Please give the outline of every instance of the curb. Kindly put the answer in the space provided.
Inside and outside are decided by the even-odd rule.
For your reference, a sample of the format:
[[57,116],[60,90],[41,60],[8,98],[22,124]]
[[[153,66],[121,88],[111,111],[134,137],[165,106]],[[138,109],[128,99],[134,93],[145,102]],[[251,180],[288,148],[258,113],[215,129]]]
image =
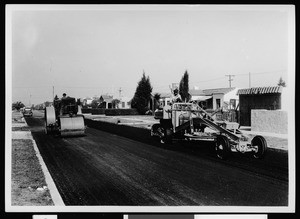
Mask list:
[[[32,141],[35,152],[41,166],[43,173],[44,174],[46,183],[53,202],[55,206],[65,206],[65,205],[59,193],[57,188],[43,159],[40,153],[36,143],[32,135],[31,131],[28,131],[29,135],[30,135],[28,139],[29,139]],[[24,121],[24,126],[29,127],[26,122],[25,118]]]
[[43,172],[45,177],[45,180],[47,184],[50,194],[55,206],[65,206],[65,205],[62,199],[54,182],[46,166],[40,153],[36,144],[35,140],[32,137],[32,141],[36,155],[39,161]]

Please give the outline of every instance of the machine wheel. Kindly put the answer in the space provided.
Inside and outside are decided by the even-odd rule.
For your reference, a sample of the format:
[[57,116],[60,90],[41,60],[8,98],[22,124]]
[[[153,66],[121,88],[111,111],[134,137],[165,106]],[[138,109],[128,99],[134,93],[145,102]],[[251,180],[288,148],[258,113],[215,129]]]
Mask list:
[[252,148],[253,146],[256,150],[253,155],[254,157],[255,158],[260,159],[264,157],[267,149],[267,144],[265,138],[263,136],[257,135],[259,136],[255,136],[252,140],[251,142]]
[[161,127],[160,124],[153,124],[151,128],[151,134],[150,132],[151,137],[157,136],[155,135],[158,133],[158,129]]
[[53,132],[52,128],[45,126],[45,130],[44,128],[45,134],[49,135],[53,134]]
[[165,129],[164,130],[164,136],[161,137],[161,143],[171,144],[172,142],[172,135],[173,133],[171,129],[169,128]]
[[44,130],[45,132],[45,134],[50,134],[50,131],[48,127],[46,125]]
[[224,160],[228,158],[230,154],[231,150],[230,151],[230,146],[229,141],[227,137],[223,135],[219,135],[216,140],[215,149],[217,157]]
[[54,124],[56,122],[55,113],[54,107],[46,107],[45,110],[45,134],[51,134],[52,131],[50,127],[49,126],[50,124]]

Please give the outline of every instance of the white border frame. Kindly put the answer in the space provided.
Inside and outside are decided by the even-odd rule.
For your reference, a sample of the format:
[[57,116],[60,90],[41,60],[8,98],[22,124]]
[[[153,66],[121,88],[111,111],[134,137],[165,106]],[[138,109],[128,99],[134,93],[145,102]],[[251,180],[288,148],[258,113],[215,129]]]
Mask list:
[[[118,212],[122,213],[131,212],[180,212],[185,213],[204,212],[232,212],[249,213],[247,212],[270,213],[295,212],[295,6],[293,5],[202,5],[131,5],[127,6],[121,5],[6,5],[6,22],[5,37],[6,41],[5,50],[6,63],[5,61],[6,91],[6,95],[5,142],[5,202],[5,210],[8,212]],[[159,207],[129,206],[41,206],[11,206],[11,170],[7,167],[11,167],[11,112],[12,96],[11,92],[12,88],[12,32],[11,28],[12,12],[19,10],[25,11],[34,10],[96,10],[102,11],[119,10],[169,10],[173,11],[180,10],[216,11],[221,10],[235,10],[244,11],[255,10],[260,11],[283,10],[288,12],[289,24],[289,33],[288,60],[289,64],[288,73],[288,87],[291,98],[289,99],[291,108],[288,112],[288,121],[289,127],[288,131],[289,141],[289,204],[287,207],[245,207],[233,206],[229,207],[225,206],[185,206],[173,207],[175,206]]]

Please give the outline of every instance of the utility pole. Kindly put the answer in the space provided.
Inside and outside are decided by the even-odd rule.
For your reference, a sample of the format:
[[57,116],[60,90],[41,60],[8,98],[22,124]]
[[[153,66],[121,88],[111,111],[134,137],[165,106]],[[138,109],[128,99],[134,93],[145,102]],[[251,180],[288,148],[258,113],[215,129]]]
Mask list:
[[231,81],[232,81],[234,80],[230,77],[234,77],[236,75],[224,75],[228,77],[229,77],[229,86],[231,89]]
[[251,73],[249,71],[249,88],[251,88]]
[[53,89],[52,90],[53,98],[51,99],[54,99],[54,86],[52,86]]
[[119,91],[119,98],[121,98],[121,96],[122,88],[120,86]]

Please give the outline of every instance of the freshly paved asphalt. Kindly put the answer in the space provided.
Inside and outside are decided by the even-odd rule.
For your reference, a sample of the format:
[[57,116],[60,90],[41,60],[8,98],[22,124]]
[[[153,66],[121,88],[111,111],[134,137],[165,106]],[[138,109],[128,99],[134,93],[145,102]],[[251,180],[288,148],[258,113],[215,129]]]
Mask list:
[[234,155],[227,161],[218,160],[210,150],[211,145],[206,143],[201,146],[193,144],[178,142],[171,145],[163,145],[149,140],[147,135],[144,141],[135,140],[107,132],[88,127],[86,131],[86,136],[81,137],[63,138],[56,136],[46,135],[43,130],[44,126],[42,115],[35,114],[34,118],[27,118],[26,120],[31,129],[34,138],[51,175],[66,205],[72,205],[149,206],[278,206],[288,206],[288,154],[269,151],[264,160],[257,160],[248,156]]

